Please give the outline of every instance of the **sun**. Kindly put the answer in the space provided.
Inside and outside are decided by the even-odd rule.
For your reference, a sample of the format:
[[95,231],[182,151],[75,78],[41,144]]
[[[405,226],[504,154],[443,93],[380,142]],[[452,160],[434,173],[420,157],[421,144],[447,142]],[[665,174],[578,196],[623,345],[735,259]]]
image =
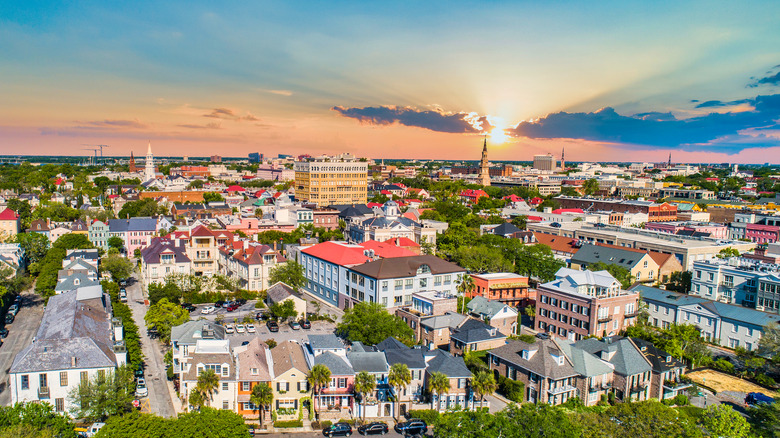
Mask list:
[[505,143],[509,138],[504,129],[499,127],[494,127],[488,134],[488,138],[490,143],[497,144]]

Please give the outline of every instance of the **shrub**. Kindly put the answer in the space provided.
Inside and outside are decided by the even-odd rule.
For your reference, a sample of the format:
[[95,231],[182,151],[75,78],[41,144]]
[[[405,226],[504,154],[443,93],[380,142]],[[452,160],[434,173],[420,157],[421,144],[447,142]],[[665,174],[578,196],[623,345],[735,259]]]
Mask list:
[[689,399],[687,395],[683,394],[678,394],[673,398],[668,401],[670,401],[672,405],[681,406],[685,406],[689,404]]
[[266,307],[264,303],[261,301],[257,301],[254,306],[255,308],[260,309],[261,309]]
[[440,415],[438,411],[431,409],[425,410],[409,410],[408,413],[409,418],[418,418],[424,421],[429,425],[434,425],[438,422]]
[[767,374],[759,373],[755,378],[756,383],[757,383],[762,386],[769,388],[773,388],[777,385],[774,379],[766,375]]
[[290,421],[275,421],[274,423],[274,427],[279,428],[296,428],[303,427],[303,422],[300,420],[292,420]]
[[355,425],[357,420],[358,419],[341,419],[337,422],[346,423],[347,423],[351,425]]
[[175,376],[173,366],[171,365],[167,367],[166,371],[167,379],[169,380],[173,380],[174,376]]
[[532,344],[535,342],[536,338],[535,336],[528,334],[522,334],[518,336],[519,340],[526,343]]
[[328,420],[324,420],[319,422],[315,421],[312,422],[311,425],[314,430],[322,430],[331,426],[332,422]]
[[499,375],[498,380],[498,392],[510,400],[517,403],[522,403],[524,395],[524,384],[521,382],[515,381]]
[[712,367],[719,371],[721,371],[730,374],[734,374],[735,370],[734,365],[730,362],[724,359],[717,359],[712,365]]
[[277,342],[273,339],[269,339],[264,342],[268,345],[269,349],[273,349],[276,345],[277,347]]

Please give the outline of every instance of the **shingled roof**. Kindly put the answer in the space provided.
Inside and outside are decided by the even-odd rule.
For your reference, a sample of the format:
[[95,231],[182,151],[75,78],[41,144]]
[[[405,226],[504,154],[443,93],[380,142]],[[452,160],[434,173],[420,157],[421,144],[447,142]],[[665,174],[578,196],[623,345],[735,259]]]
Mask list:
[[415,277],[419,268],[424,265],[428,266],[434,275],[449,273],[464,272],[465,270],[456,264],[449,262],[432,255],[419,255],[406,257],[386,258],[356,266],[351,269],[356,272],[377,279]]

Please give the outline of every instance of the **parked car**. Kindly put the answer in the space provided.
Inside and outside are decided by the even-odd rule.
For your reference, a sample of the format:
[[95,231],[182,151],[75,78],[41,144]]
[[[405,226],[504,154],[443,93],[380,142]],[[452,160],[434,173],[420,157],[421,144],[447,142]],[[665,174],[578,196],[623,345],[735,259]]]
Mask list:
[[256,329],[255,325],[250,323],[251,324],[246,324],[246,329],[248,333],[256,333]]
[[136,387],[136,391],[135,393],[136,397],[147,397],[148,395],[148,389],[144,378],[139,378],[137,381]]
[[144,376],[144,364],[140,362],[136,370],[135,371],[135,377],[138,378],[143,378]]
[[245,333],[246,331],[246,327],[242,324],[237,324],[236,327],[236,332],[239,333]]
[[237,298],[239,299],[234,300],[234,302],[240,304],[238,305],[242,305],[246,304],[247,300],[242,298]]
[[342,422],[334,424],[327,428],[323,430],[323,434],[328,437],[339,436],[351,436],[352,432],[352,428],[350,424]]
[[5,339],[8,335],[8,329],[4,327],[3,327],[1,328],[0,329],[0,339]]
[[273,321],[268,321],[266,325],[270,332],[278,332],[279,330],[279,326],[277,322]]
[[752,392],[747,395],[745,399],[745,403],[746,407],[753,406],[760,404],[771,404],[775,402],[775,399],[762,393]]
[[189,303],[183,303],[182,302],[181,307],[189,312],[195,311],[197,308],[193,304]]
[[396,432],[406,436],[407,435],[419,435],[427,433],[427,424],[423,420],[417,419],[411,419],[411,420],[404,422],[399,423],[395,425],[394,429]]
[[215,312],[216,310],[217,309],[213,306],[206,306],[201,310],[201,314],[210,314]]
[[266,321],[271,318],[271,316],[270,312],[265,311],[261,311],[256,314],[256,319]]
[[225,332],[228,334],[232,334],[235,332],[235,328],[233,324],[227,324],[225,327]]
[[8,309],[8,313],[11,314],[13,314],[15,316],[17,315],[19,310],[19,306],[16,304],[12,304]]
[[14,303],[20,306],[21,306],[23,299],[21,295],[16,295],[14,301]]
[[89,438],[93,437],[98,433],[101,428],[105,426],[105,423],[100,422],[96,422],[89,426],[83,434],[84,437]]
[[300,327],[307,330],[311,328],[311,324],[310,321],[303,319],[299,321]]
[[230,305],[226,307],[226,311],[228,312],[232,312],[236,310],[240,307],[237,303],[231,303]]
[[225,307],[226,301],[219,300],[221,301],[217,301],[214,303],[214,307],[219,308]]
[[290,321],[289,324],[292,330],[299,330],[301,329],[301,325],[298,322],[294,321]]
[[379,422],[374,422],[369,424],[358,427],[358,432],[362,435],[373,435],[378,434],[383,435],[388,433],[389,429],[387,424]]
[[120,290],[119,295],[119,300],[122,302],[127,302],[128,300],[126,291],[122,290]]
[[5,324],[12,324],[15,318],[13,314],[9,313],[5,315]]

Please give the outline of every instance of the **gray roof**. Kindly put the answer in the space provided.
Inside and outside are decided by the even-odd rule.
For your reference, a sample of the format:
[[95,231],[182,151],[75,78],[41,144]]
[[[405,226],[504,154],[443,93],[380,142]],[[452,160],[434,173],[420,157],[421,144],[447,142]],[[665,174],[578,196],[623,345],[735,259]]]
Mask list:
[[487,230],[487,233],[496,235],[505,236],[513,234],[522,231],[521,229],[511,223],[505,222],[497,226]]
[[430,316],[421,319],[419,324],[425,327],[431,329],[449,328],[451,329],[456,327],[463,323],[468,317],[458,313],[448,312],[443,315]]
[[594,355],[582,349],[575,347],[572,343],[561,340],[556,340],[556,343],[561,350],[572,363],[574,370],[584,377],[592,377],[612,373],[613,371],[612,367],[598,358]]
[[455,329],[450,338],[466,344],[481,342],[491,340],[506,339],[506,335],[503,334],[495,328],[481,321],[471,318],[470,318],[459,327]]
[[366,219],[362,221],[362,225],[367,227],[382,228],[390,228],[400,224],[409,227],[420,227],[420,224],[412,220],[405,217],[400,216],[393,219],[389,219],[385,217],[374,217]]
[[716,314],[722,318],[762,327],[767,325],[780,323],[780,315],[771,314],[740,306],[711,301],[703,298],[650,287],[642,285],[637,285],[629,289],[633,292],[639,292],[641,300],[658,302],[669,305],[678,306],[699,305]]
[[411,369],[426,369],[426,363],[422,348],[407,348],[405,349],[388,349],[384,351],[388,365],[392,366],[397,363],[402,363],[407,365]]
[[85,337],[79,337],[68,339],[50,339],[38,340],[25,348],[16,356],[10,369],[10,373],[23,373],[73,369],[106,368],[116,366],[116,357],[108,345],[97,342],[93,339]]
[[343,343],[338,337],[333,334],[328,334],[324,335],[308,335],[309,344],[312,349],[345,349],[345,345]]
[[319,364],[323,364],[330,370],[332,375],[337,375],[341,376],[346,375],[354,375],[355,372],[353,368],[344,357],[335,354],[331,352],[324,352],[324,353],[317,355],[314,360],[315,365]]
[[[518,340],[508,341],[506,345],[490,350],[489,354],[497,357],[518,367],[532,372],[541,376],[555,380],[578,375],[571,360],[553,339],[541,339],[537,338],[534,343],[528,343]],[[528,359],[523,359],[522,352],[526,349],[530,354]],[[555,358],[563,356],[563,363],[559,364]]]
[[81,258],[87,260],[99,260],[99,253],[98,249],[94,248],[92,249],[70,249],[66,251],[66,259],[75,260],[73,259]]
[[[591,353],[609,362],[615,367],[614,372],[624,376],[629,376],[642,373],[647,372],[652,370],[652,366],[637,347],[627,338],[612,337],[610,341],[602,341],[595,338],[584,339],[575,343],[575,346]],[[606,357],[609,354],[613,354],[611,358]]]
[[111,233],[133,231],[156,231],[157,221],[155,218],[145,217],[134,217],[136,218],[122,219],[113,219],[109,220],[109,229]]
[[171,341],[187,345],[195,345],[198,339],[204,339],[203,334],[204,327],[214,335],[207,333],[206,339],[212,339],[225,340],[225,331],[224,327],[220,325],[207,320],[197,320],[195,321],[189,321],[177,326],[171,328]]
[[472,313],[489,318],[492,318],[504,309],[507,305],[499,301],[493,300],[489,300],[482,296],[476,296],[467,304],[468,310]]
[[379,351],[396,350],[406,350],[411,348],[400,341],[393,337],[389,337],[384,340],[377,344],[376,344],[375,348]]
[[75,269],[80,270],[86,270],[95,272],[98,270],[94,266],[90,264],[86,261],[81,259],[75,259],[65,264],[62,270],[71,270]]
[[96,280],[91,280],[84,272],[74,272],[74,273],[60,279],[55,287],[55,291],[59,292],[64,291],[70,291],[81,287],[92,286],[96,286],[100,285],[100,282]]
[[590,244],[583,244],[580,248],[572,257],[572,262],[579,264],[594,264],[600,262],[610,265],[611,264],[620,266],[630,270],[634,268],[647,253],[643,253],[616,248],[601,246]]
[[678,368],[684,369],[687,366],[683,362],[673,357],[667,352],[656,347],[652,343],[642,339],[636,338],[631,338],[643,354],[651,363],[654,372],[659,373]]
[[383,352],[370,351],[358,352],[353,351],[346,354],[355,372],[366,371],[370,373],[385,373],[390,369],[386,358]]
[[270,302],[274,303],[278,303],[287,299],[292,296],[299,297],[299,295],[295,292],[293,288],[282,282],[278,282],[267,289],[267,297]]
[[472,377],[472,374],[466,366],[462,357],[455,357],[448,353],[441,350],[435,350],[425,356],[429,357],[428,364],[426,371],[430,373],[436,372],[440,372],[451,378],[468,378]]

